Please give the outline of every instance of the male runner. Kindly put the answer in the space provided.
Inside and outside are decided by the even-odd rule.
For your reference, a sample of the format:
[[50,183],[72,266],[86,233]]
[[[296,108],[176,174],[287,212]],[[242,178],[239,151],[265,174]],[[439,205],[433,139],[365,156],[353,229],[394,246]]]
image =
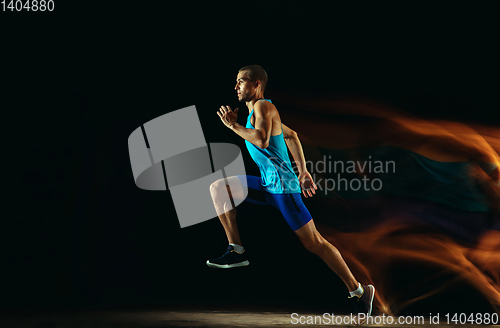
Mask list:
[[[229,243],[226,253],[219,258],[207,260],[207,266],[217,268],[232,268],[250,265],[239,235],[236,220],[236,210],[232,205],[233,201],[227,198],[228,190],[230,197],[258,204],[269,204],[279,209],[287,222],[307,249],[321,258],[345,283],[352,298],[356,298],[357,312],[371,314],[375,288],[371,285],[361,285],[354,277],[337,248],[327,241],[317,230],[311,215],[303,203],[300,192],[306,197],[312,197],[317,187],[306,167],[304,154],[297,133],[282,123],[278,112],[272,101],[262,98],[267,81],[267,75],[264,69],[256,64],[240,68],[237,76],[235,89],[240,102],[245,102],[249,112],[245,127],[236,122],[238,109],[233,110],[228,106],[222,106],[217,113],[225,125],[244,139],[249,153],[260,169],[261,177],[249,176],[235,176],[218,180],[211,185],[210,191],[219,218],[225,230]],[[293,171],[287,151],[287,145],[296,163],[299,173],[298,179]],[[241,185],[247,186],[248,194],[246,199]]]

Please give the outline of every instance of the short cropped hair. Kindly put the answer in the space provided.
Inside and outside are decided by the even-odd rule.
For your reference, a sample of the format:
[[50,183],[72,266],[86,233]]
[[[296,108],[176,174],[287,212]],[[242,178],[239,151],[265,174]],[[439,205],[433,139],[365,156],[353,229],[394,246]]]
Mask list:
[[248,77],[253,81],[257,81],[257,80],[261,81],[262,91],[263,92],[267,84],[268,79],[266,71],[260,66],[258,65],[248,65],[250,66],[245,66],[240,69],[239,72],[243,71],[247,71]]

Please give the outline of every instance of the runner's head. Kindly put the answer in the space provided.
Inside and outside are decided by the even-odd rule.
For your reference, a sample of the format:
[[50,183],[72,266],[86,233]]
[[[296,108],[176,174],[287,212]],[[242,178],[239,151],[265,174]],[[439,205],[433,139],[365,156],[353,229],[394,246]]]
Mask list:
[[267,82],[267,74],[261,66],[257,65],[250,65],[241,68],[238,73],[236,83],[235,89],[237,92],[238,100],[241,102],[247,102],[253,99],[258,99],[263,97],[264,92]]

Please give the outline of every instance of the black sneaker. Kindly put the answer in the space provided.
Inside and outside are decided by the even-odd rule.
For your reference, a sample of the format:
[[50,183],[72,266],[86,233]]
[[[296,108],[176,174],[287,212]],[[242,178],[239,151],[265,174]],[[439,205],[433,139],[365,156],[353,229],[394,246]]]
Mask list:
[[244,250],[241,254],[235,251],[233,246],[229,245],[225,253],[220,257],[215,259],[211,259],[207,260],[206,264],[210,267],[215,268],[222,268],[224,269],[237,267],[248,266],[249,262],[246,255]]
[[363,291],[362,296],[353,296],[348,298],[352,298],[356,314],[364,313],[368,316],[370,316],[372,312],[373,302],[375,294],[375,287],[372,285],[362,285]]

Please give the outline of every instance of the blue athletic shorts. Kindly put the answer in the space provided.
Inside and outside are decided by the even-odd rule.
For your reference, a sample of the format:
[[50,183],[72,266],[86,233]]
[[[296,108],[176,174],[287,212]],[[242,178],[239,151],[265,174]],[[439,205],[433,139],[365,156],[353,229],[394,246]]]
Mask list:
[[254,176],[245,176],[237,175],[243,186],[247,186],[248,193],[247,198],[244,200],[259,205],[271,205],[280,210],[285,219],[294,232],[309,222],[313,218],[303,203],[300,193],[284,194],[273,194],[264,190],[261,184],[261,178]]

